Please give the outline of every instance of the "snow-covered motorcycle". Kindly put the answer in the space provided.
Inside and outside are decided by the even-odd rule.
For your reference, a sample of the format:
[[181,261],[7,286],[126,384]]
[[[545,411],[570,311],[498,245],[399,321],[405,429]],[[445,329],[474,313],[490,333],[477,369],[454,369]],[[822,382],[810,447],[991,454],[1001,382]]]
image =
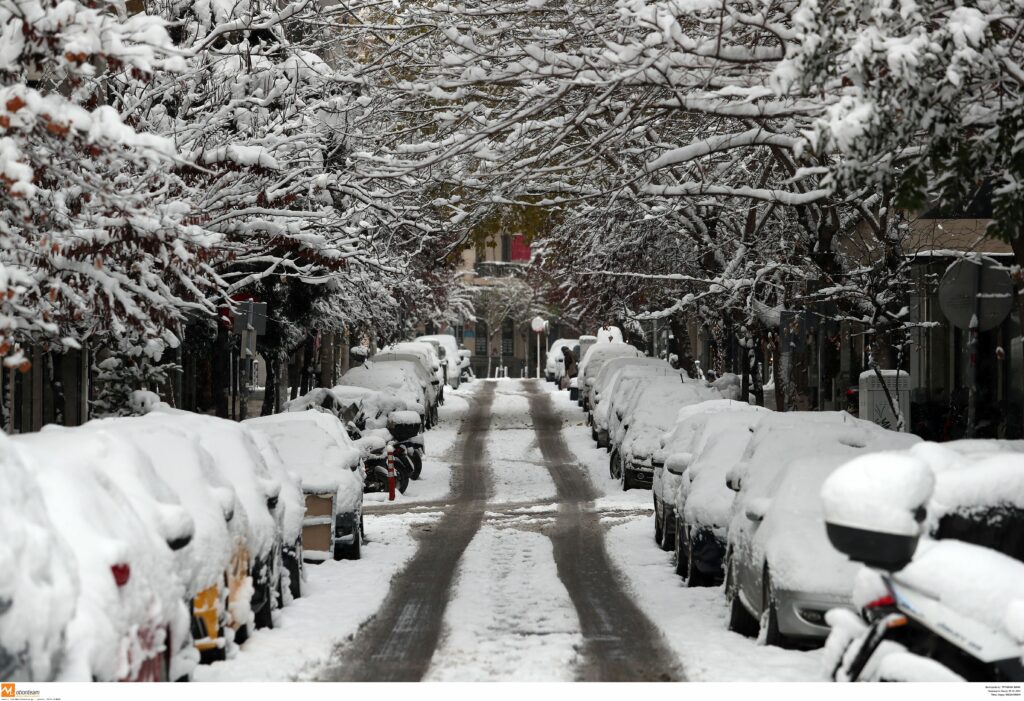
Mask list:
[[1024,681],[1024,564],[990,548],[959,541],[921,539],[926,506],[933,489],[933,475],[925,465],[895,461],[880,466],[854,462],[836,471],[822,490],[828,536],[835,548],[865,566],[854,581],[853,601],[861,616],[847,609],[830,610],[825,617],[832,629],[825,647],[825,662],[835,681]]

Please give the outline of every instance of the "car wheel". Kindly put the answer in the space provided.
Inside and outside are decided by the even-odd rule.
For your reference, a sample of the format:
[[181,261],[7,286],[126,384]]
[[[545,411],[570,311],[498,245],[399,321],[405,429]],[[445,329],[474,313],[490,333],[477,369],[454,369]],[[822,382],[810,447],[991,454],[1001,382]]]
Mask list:
[[418,451],[413,455],[412,460],[413,468],[411,476],[412,480],[419,480],[422,471],[423,463],[422,457]]
[[613,453],[612,454],[609,460],[609,474],[612,479],[618,479],[616,462],[617,460],[617,454]]
[[592,423],[591,426],[591,433],[592,439],[595,443],[595,444],[599,443],[598,433],[597,432]]
[[663,505],[663,509],[662,524],[661,528],[662,532],[662,539],[659,544],[662,550],[668,552],[674,550],[675,532],[674,518],[671,518],[666,505]]
[[235,631],[234,641],[237,645],[241,645],[245,643],[249,636],[249,625],[247,624],[242,626]]
[[727,580],[726,590],[729,601],[730,612],[728,626],[729,630],[748,637],[756,637],[759,631],[759,624],[756,618],[747,611],[740,599],[738,591],[738,586],[732,573],[733,569],[731,559],[727,563]]
[[684,536],[682,532],[682,526],[677,518],[675,526],[674,550],[675,556],[675,573],[681,577],[685,576],[687,569],[687,549],[683,546]]
[[351,543],[336,543],[334,547],[334,560],[359,560],[361,557],[361,540],[360,533],[356,532]]
[[628,491],[632,486],[632,481],[630,477],[629,470],[622,465],[620,459],[619,464],[619,470],[621,477],[621,482],[623,491]]
[[302,565],[301,558],[297,557],[289,557],[286,565],[289,578],[289,589],[293,600],[301,598],[302,588],[301,580],[302,570]]
[[685,574],[687,587],[700,587],[707,586],[704,575],[695,567],[692,549],[692,542],[687,538],[686,551],[687,568]]
[[771,583],[770,574],[766,564],[762,580],[763,584],[763,610],[762,625],[765,634],[764,638],[765,644],[785,648],[791,646],[791,641],[779,631],[777,606]]
[[273,593],[271,585],[268,578],[268,581],[261,585],[264,589],[265,602],[263,606],[259,611],[255,612],[254,619],[255,629],[273,629],[273,623],[272,613],[273,609]]
[[655,498],[654,525],[654,541],[658,546],[663,548],[664,536],[664,528],[662,520],[658,515],[657,502]]

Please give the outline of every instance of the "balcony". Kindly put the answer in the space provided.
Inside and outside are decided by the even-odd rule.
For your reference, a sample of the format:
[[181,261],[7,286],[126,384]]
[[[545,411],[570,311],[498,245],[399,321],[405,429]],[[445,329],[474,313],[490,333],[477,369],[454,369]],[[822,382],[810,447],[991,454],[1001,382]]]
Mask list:
[[520,262],[488,261],[479,261],[474,264],[474,272],[477,277],[513,277],[520,276],[525,274],[528,262],[524,261]]

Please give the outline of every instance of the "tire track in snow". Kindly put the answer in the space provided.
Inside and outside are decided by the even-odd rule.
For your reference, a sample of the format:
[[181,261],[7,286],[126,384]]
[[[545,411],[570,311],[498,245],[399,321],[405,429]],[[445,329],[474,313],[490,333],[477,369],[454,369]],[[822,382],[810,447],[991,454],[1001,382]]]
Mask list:
[[458,461],[453,466],[451,495],[447,501],[451,506],[421,541],[417,553],[402,572],[392,580],[389,593],[377,614],[350,641],[335,652],[335,662],[327,667],[320,678],[325,681],[419,681],[427,671],[438,643],[456,569],[464,551],[482,525],[489,488],[489,477],[484,459],[484,447],[491,421],[491,405],[494,399],[496,383],[482,381],[480,390],[469,398],[473,405],[463,422],[454,454]]
[[584,659],[578,670],[578,678],[583,681],[682,681],[684,677],[678,661],[670,651],[660,632],[635,604],[631,595],[622,585],[623,575],[610,563],[604,543],[604,533],[599,514],[592,510],[597,494],[587,475],[576,463],[561,435],[562,422],[555,411],[549,394],[534,380],[524,381],[534,427],[542,453],[561,500],[557,521],[551,535],[559,575],[577,610],[585,641]]

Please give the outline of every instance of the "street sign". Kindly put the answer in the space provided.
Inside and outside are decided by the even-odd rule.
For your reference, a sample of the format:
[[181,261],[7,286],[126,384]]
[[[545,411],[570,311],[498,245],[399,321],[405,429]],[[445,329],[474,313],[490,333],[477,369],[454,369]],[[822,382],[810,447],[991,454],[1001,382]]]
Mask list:
[[1014,291],[1012,280],[1006,267],[990,258],[981,256],[960,259],[949,266],[939,285],[938,296],[941,309],[951,324],[962,329],[970,329],[973,316],[977,315],[977,331],[985,331],[998,327],[1011,311]]
[[268,303],[254,302],[250,300],[238,303],[232,315],[232,332],[240,333],[250,328],[258,335],[265,335]]
[[535,333],[540,334],[544,332],[548,323],[540,316],[533,317],[531,324],[531,328]]

